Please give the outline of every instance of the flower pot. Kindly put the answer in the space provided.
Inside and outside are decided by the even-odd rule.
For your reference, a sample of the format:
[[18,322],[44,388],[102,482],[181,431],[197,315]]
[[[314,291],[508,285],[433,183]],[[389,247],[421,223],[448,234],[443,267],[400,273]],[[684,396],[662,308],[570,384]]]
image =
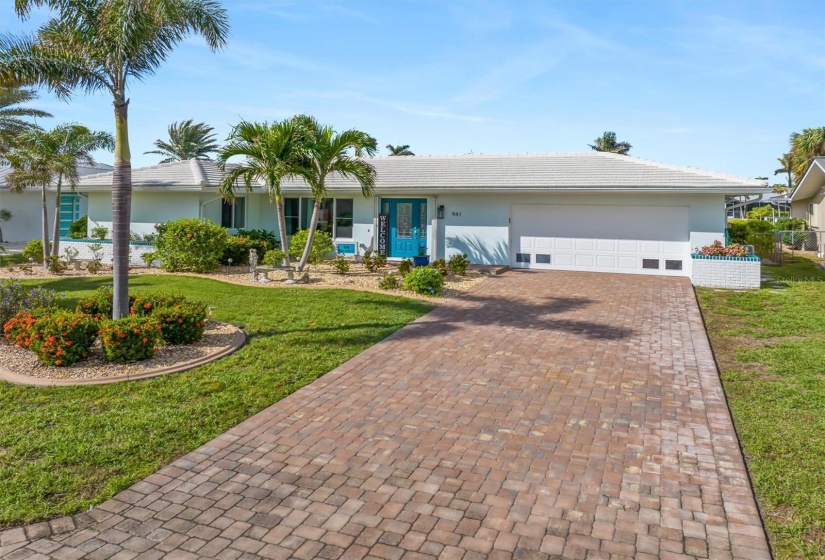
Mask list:
[[413,262],[414,266],[418,267],[421,266],[428,266],[430,258],[428,254],[423,256],[414,256],[413,258]]

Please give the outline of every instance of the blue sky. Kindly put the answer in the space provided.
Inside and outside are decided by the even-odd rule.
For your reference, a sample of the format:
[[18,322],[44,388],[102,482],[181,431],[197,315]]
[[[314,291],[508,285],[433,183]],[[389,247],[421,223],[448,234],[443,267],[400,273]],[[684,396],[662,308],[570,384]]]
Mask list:
[[[503,153],[589,150],[587,144],[607,129],[633,144],[633,156],[747,176],[773,175],[777,157],[786,151],[789,133],[825,124],[825,11],[819,1],[458,2],[225,0],[233,30],[228,48],[214,55],[195,37],[182,44],[153,78],[131,86],[130,124],[133,166],[156,164],[158,156],[143,155],[171,122],[191,118],[213,124],[221,140],[238,120],[276,120],[305,111],[338,129],[358,128],[375,136],[381,144],[410,144],[415,154]],[[41,125],[73,120],[101,130],[114,129],[110,98],[77,96],[67,105],[45,93],[38,104],[57,116]],[[46,17],[42,12],[20,23],[7,0],[0,7],[0,34],[32,30]]]

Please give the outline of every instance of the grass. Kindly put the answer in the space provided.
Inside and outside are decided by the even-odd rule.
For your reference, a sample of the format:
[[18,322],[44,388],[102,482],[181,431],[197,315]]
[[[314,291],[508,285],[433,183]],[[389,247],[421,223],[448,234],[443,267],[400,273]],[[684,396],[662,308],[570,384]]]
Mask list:
[[21,264],[27,261],[20,253],[0,253],[0,267],[5,266],[12,264]]
[[[110,497],[179,456],[207,442],[229,428],[307,384],[431,309],[427,304],[392,296],[344,290],[270,289],[237,286],[196,278],[162,276],[137,276],[130,279],[133,291],[159,290],[181,293],[215,306],[214,318],[242,327],[249,334],[248,344],[231,356],[188,372],[137,382],[98,386],[55,388],[33,388],[0,383],[0,528],[81,511]],[[66,279],[40,283],[67,294],[66,306],[74,306],[77,298],[111,282],[110,278]]]
[[807,259],[798,257],[782,267],[763,267],[763,274],[773,277],[761,290],[744,292],[698,289],[699,299],[719,365],[724,388],[730,404],[774,552],[776,559],[825,558],[825,399],[825,273]]

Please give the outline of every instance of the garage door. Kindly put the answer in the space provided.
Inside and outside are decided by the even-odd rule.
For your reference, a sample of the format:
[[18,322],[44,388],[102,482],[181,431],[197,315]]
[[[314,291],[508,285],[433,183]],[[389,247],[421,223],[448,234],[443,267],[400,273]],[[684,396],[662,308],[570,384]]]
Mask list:
[[688,212],[688,207],[545,205],[513,205],[511,221],[511,266],[519,268],[592,271],[685,276],[689,275],[690,258]]

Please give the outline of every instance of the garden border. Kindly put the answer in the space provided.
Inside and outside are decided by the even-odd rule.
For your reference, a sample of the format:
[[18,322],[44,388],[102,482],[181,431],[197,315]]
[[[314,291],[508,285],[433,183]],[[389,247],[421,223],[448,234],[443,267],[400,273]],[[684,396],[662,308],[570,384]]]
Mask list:
[[148,379],[168,374],[183,372],[230,355],[245,345],[247,336],[241,329],[229,324],[234,330],[233,338],[229,345],[214,353],[195,359],[173,365],[135,374],[130,374],[101,378],[79,379],[52,379],[29,376],[13,372],[0,365],[0,380],[7,381],[15,384],[42,387],[57,386],[99,385]]

